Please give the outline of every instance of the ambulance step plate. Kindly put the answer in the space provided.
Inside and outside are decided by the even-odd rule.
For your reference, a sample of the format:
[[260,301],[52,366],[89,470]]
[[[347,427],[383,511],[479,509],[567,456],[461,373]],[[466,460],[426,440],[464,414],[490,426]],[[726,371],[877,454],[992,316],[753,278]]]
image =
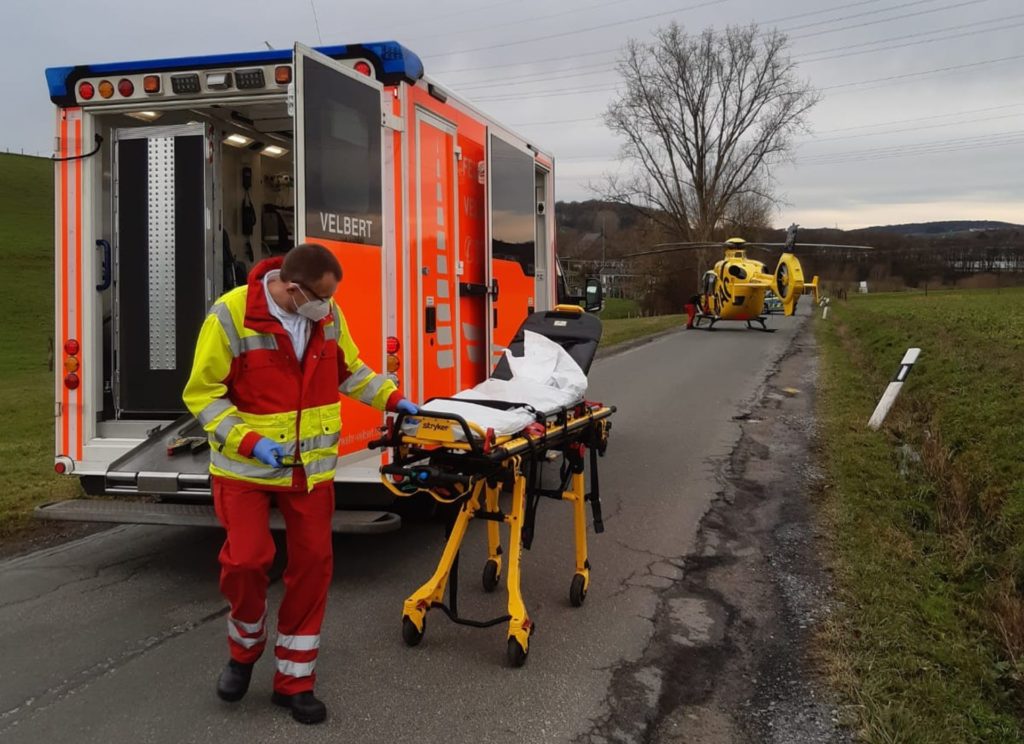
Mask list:
[[[98,499],[76,499],[44,504],[35,509],[35,518],[50,520],[207,527],[220,527],[212,505],[176,504]],[[381,511],[352,511],[340,510],[333,513],[332,532],[368,534],[390,532],[398,529],[402,523],[400,517],[393,513]],[[285,529],[283,517],[277,510],[271,510],[270,525],[272,529]]]

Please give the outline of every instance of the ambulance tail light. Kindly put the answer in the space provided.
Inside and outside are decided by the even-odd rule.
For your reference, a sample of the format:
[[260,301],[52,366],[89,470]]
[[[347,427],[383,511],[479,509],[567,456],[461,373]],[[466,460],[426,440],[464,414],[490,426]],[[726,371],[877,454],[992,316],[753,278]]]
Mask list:
[[161,89],[161,79],[159,75],[148,75],[144,77],[143,84],[144,93],[153,94],[159,93]]
[[74,390],[78,388],[80,383],[80,379],[77,373],[80,367],[78,356],[81,349],[80,344],[76,339],[67,339],[64,344],[63,349],[66,355],[63,364],[66,374],[63,381],[66,388],[70,390]]
[[54,471],[58,474],[62,475],[72,473],[75,468],[75,463],[71,458],[62,455],[55,458],[54,467]]
[[398,354],[401,348],[400,343],[398,337],[391,336],[386,338],[386,350],[387,354]]
[[367,76],[372,76],[372,68],[369,63],[363,61],[359,61],[355,63],[354,68],[357,72]]
[[131,80],[124,78],[118,82],[118,92],[123,97],[131,97],[134,93],[134,85]]
[[393,354],[389,354],[387,357],[387,370],[390,375],[393,375],[397,373],[400,367],[400,362],[399,357]]
[[280,85],[286,85],[292,82],[292,70],[291,66],[285,65],[275,67],[275,82]]
[[92,99],[96,93],[95,88],[92,83],[86,81],[81,83],[80,84],[78,90],[80,98],[87,101]]
[[99,84],[98,89],[100,96],[105,99],[108,99],[112,97],[114,93],[114,86],[109,80],[102,80]]

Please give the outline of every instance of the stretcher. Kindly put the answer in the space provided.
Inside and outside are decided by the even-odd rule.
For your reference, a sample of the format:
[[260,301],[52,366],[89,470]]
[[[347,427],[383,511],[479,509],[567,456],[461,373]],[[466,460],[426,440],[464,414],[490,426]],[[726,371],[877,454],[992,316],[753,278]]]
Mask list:
[[[576,565],[569,589],[570,605],[581,607],[590,585],[585,506],[590,503],[595,534],[603,532],[597,459],[605,453],[615,407],[586,400],[582,394],[569,404],[542,408],[516,400],[484,399],[478,392],[495,388],[490,380],[473,395],[427,401],[417,415],[390,418],[382,437],[369,446],[391,448],[391,462],[381,467],[382,481],[397,497],[408,497],[423,493],[450,507],[447,541],[433,576],[403,602],[402,637],[409,646],[417,646],[425,636],[427,612],[437,608],[457,624],[483,628],[507,623],[507,662],[516,668],[525,662],[535,625],[526,608],[520,585],[521,550],[531,548],[539,502],[545,498],[568,502],[572,507]],[[573,306],[558,306],[552,311],[530,314],[492,373],[492,380],[512,382],[508,389],[530,389],[518,385],[516,370],[518,358],[527,356],[531,333],[555,342],[578,367],[584,382],[601,337],[601,321]],[[486,521],[488,554],[482,573],[482,589],[493,593],[504,574],[507,590],[507,614],[485,621],[464,618],[458,612],[458,567],[461,548],[471,520]],[[469,416],[444,410],[450,408],[466,412],[466,402],[503,413],[529,411],[530,422],[515,432],[482,424]],[[507,563],[501,540],[501,525],[508,526]]]

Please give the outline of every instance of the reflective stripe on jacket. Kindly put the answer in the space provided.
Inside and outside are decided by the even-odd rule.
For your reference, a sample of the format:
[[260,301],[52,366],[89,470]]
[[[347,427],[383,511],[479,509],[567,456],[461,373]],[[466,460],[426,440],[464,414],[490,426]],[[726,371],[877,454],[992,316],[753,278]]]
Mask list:
[[[280,268],[283,258],[262,260],[251,272],[248,285],[229,291],[214,304],[200,331],[192,371],[183,394],[184,403],[208,433],[211,447],[210,474],[258,484],[273,489],[293,489],[305,485],[309,491],[318,483],[333,480],[341,431],[339,392],[381,410],[393,410],[400,396],[393,381],[378,374],[361,361],[342,313],[332,301],[330,315],[313,325],[303,361],[297,359],[286,331],[270,313],[262,280],[268,271]],[[253,447],[264,436],[280,444],[288,456],[301,458],[303,468],[270,468],[252,457]]]

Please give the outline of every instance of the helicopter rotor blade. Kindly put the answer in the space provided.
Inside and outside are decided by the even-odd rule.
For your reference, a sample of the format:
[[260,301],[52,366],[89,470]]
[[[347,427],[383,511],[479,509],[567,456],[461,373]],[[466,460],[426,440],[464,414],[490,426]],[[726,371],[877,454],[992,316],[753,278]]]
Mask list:
[[669,243],[655,244],[651,250],[627,254],[620,257],[624,259],[638,258],[682,251],[713,248],[720,249],[723,247],[723,243],[713,242],[700,243],[688,242],[682,242],[678,243]]
[[785,243],[762,243],[747,243],[746,246],[764,249],[781,248],[788,248],[795,251],[805,248],[839,249],[860,250],[877,250],[874,246],[839,244],[805,243],[799,243],[794,246],[790,246]]

